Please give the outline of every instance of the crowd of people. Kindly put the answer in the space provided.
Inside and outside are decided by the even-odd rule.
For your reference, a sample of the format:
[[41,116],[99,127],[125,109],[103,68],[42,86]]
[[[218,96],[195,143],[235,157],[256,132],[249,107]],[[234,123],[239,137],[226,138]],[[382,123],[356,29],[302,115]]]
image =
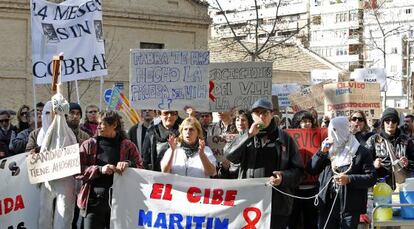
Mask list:
[[[272,186],[272,199],[271,228],[357,228],[360,218],[367,210],[368,189],[376,183],[377,178],[384,178],[393,189],[397,189],[401,180],[395,178],[393,167],[395,158],[408,177],[414,169],[414,115],[405,116],[403,124],[399,127],[400,115],[394,108],[386,108],[379,120],[368,120],[364,111],[355,111],[348,117],[336,117],[331,119],[323,114],[320,119],[314,109],[300,111],[294,114],[292,120],[276,116],[271,101],[262,98],[256,101],[249,110],[240,110],[218,113],[218,122],[213,123],[213,116],[211,112],[196,112],[191,107],[187,109],[188,116],[180,117],[178,111],[166,110],[141,110],[141,122],[131,127],[128,132],[125,132],[122,117],[115,111],[101,111],[94,105],[87,106],[84,113],[78,103],[70,103],[66,120],[80,146],[81,174],[76,175],[77,185],[77,206],[73,211],[72,228],[109,228],[110,212],[109,199],[114,173],[122,174],[128,166],[161,172],[208,179],[223,179],[268,178],[268,185]],[[46,132],[52,121],[52,105],[50,101],[44,104],[39,102],[33,110],[24,104],[17,112],[17,126],[12,125],[12,116],[9,111],[0,111],[0,159],[25,152],[38,153]],[[287,128],[306,129],[327,128],[327,135],[320,148],[306,164],[299,151],[297,143],[284,129]],[[220,150],[208,143],[213,139],[220,139],[226,143]]]

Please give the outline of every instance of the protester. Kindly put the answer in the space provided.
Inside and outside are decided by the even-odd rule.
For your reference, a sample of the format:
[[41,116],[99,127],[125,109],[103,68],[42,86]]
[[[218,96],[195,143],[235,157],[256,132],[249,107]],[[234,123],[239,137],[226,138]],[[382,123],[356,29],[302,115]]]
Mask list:
[[67,116],[67,123],[68,125],[72,130],[76,137],[78,143],[81,144],[86,140],[90,138],[89,134],[82,130],[81,131],[80,125],[80,121],[82,117],[82,111],[81,106],[77,103],[70,103],[69,113]]
[[[366,213],[368,188],[374,185],[376,181],[376,176],[372,161],[372,156],[369,151],[358,142],[354,135],[351,134],[349,127],[349,120],[345,117],[336,117],[331,120],[328,129],[328,138],[324,140],[320,151],[315,154],[307,166],[307,172],[315,175],[319,174],[319,189],[322,193],[318,196],[319,200],[319,228],[330,228],[334,229],[341,228],[357,228],[360,214]],[[330,182],[333,178],[334,182]]]
[[370,137],[367,141],[367,147],[373,152],[374,164],[378,177],[382,178],[386,178],[387,183],[394,189],[396,188],[396,182],[392,166],[393,160],[401,166],[403,171],[410,173],[414,170],[414,145],[412,140],[408,136],[404,135],[398,127],[398,124],[400,120],[398,112],[393,108],[388,108],[382,113],[381,122],[381,132]]
[[223,169],[227,170],[231,164],[227,161],[222,159],[223,155],[223,149],[226,143],[230,142],[235,134],[237,134],[237,130],[233,121],[231,112],[218,112],[219,121],[211,125],[207,133],[207,145],[212,149],[216,156],[216,159],[218,159],[217,169],[220,170],[224,167]]
[[32,151],[39,152],[41,146],[45,135],[48,129],[52,122],[52,102],[48,101],[44,106],[39,109],[36,109],[39,115],[40,110],[41,110],[41,119],[42,121],[40,126],[37,127],[39,128],[35,130],[30,133],[28,142],[26,146],[26,151]]
[[97,120],[99,109],[96,105],[88,105],[86,108],[85,114],[85,118],[84,123],[81,124],[80,129],[84,131],[91,137],[95,136],[97,129]]
[[137,147],[139,151],[139,152],[143,152],[143,142],[144,142],[147,131],[153,125],[153,120],[156,115],[156,111],[154,110],[142,110],[141,112],[142,122],[135,125],[130,128],[128,132],[129,138]]
[[146,169],[157,171],[161,171],[160,163],[165,153],[169,147],[168,143],[168,139],[171,134],[175,136],[179,135],[178,129],[180,124],[182,120],[178,115],[178,111],[161,110],[160,113],[161,122],[153,126],[148,129],[147,134],[144,140],[143,149],[142,156],[143,154],[143,164]]
[[351,129],[351,133],[355,135],[356,138],[361,145],[366,146],[366,142],[374,133],[370,131],[366,117],[364,111],[360,110],[353,113],[350,118]]
[[12,136],[13,132],[16,133],[17,132],[17,128],[13,125],[11,123],[11,116],[9,112],[5,110],[1,111],[0,112],[0,159],[6,157],[10,156],[14,154],[9,148],[10,141]]
[[44,110],[45,104],[43,102],[39,102],[37,103],[36,104],[36,111],[41,114],[42,114],[43,108]]
[[[30,133],[35,129],[35,122],[36,124],[35,115],[36,110],[32,110],[26,114],[27,116],[26,120],[28,121],[29,125],[29,127],[22,131],[18,133],[15,137],[11,139],[10,144],[9,146],[10,150],[14,152],[14,154],[24,153],[26,149],[26,146],[28,142]],[[37,122],[38,126],[41,126],[41,117],[40,113],[37,117]]]
[[121,116],[114,111],[101,112],[98,119],[97,136],[89,139],[82,144],[80,148],[81,168],[81,174],[77,178],[83,181],[81,192],[78,196],[78,205],[81,210],[81,214],[84,218],[84,229],[90,229],[105,228],[109,229],[110,221],[109,191],[113,181],[113,174],[117,173],[121,175],[127,167],[142,168],[142,161],[141,156],[136,147],[127,137],[121,124]]
[[[252,117],[254,122],[251,126],[248,132],[236,137],[234,144],[225,151],[226,158],[231,162],[236,164],[240,163],[239,179],[250,178],[269,177],[269,184],[282,191],[289,194],[293,194],[293,191],[299,184],[303,175],[303,163],[298,151],[297,145],[291,137],[283,131],[277,128],[274,121],[272,111],[273,109],[272,104],[268,99],[261,98],[254,103],[252,107]],[[272,195],[272,207],[271,226],[273,229],[278,228],[286,228],[292,210],[293,198],[273,190]]]
[[184,119],[179,128],[179,135],[177,139],[174,135],[169,136],[168,143],[170,148],[166,151],[161,163],[161,168],[162,172],[171,173],[185,176],[205,178],[216,175],[216,160],[210,148],[206,146],[201,125],[195,117],[189,117]]
[[22,131],[28,128],[29,128],[29,121],[27,120],[29,116],[28,114],[30,110],[30,107],[26,105],[22,105],[19,109],[17,113],[17,122],[18,120],[17,129],[17,134]]
[[[234,119],[233,122],[234,122],[239,135],[246,133],[249,129],[253,122],[253,120],[250,113],[244,110],[236,110],[233,115]],[[226,159],[225,158],[222,164],[224,165],[219,168],[218,175],[218,177],[221,178],[235,179],[238,177],[239,173],[239,169],[240,165],[232,163]],[[224,146],[223,151],[227,151],[227,148],[231,147],[234,141],[232,139],[232,141],[228,143]],[[234,137],[238,136],[236,135],[236,133]]]
[[[289,221],[289,228],[300,228],[300,224],[304,226],[303,228],[310,229],[316,229],[318,224],[318,210],[314,203],[314,199],[294,199],[293,209]],[[309,175],[307,172],[303,180],[300,184],[295,190],[295,195],[303,197],[310,197],[316,195],[318,191],[317,177]],[[310,129],[315,127],[316,123],[314,117],[309,111],[303,110],[294,114],[292,121],[292,128],[297,129]],[[305,155],[301,154],[302,160],[306,162]]]
[[207,138],[208,129],[209,129],[212,123],[213,119],[212,112],[201,112],[199,116],[199,121],[203,129],[203,133],[205,138]]
[[411,115],[406,115],[404,118],[404,124],[401,129],[405,135],[406,135],[411,138],[413,138],[414,136],[414,116],[410,114]]
[[320,123],[320,127],[323,128],[327,128],[329,125],[330,120],[329,116],[325,115],[323,116],[322,116],[319,123]]

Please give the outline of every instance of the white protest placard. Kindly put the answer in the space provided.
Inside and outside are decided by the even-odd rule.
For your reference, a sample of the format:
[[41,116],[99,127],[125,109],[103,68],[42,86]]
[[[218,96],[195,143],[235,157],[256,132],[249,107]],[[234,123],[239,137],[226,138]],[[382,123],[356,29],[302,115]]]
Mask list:
[[107,75],[107,67],[105,55],[104,42],[102,23],[102,0],[68,0],[58,4],[41,0],[31,0],[31,12],[32,58],[32,70],[35,84],[44,84],[51,83],[52,67],[51,63],[53,56],[63,53],[64,57],[61,77],[62,82],[71,81]]
[[325,102],[324,104],[325,110],[325,114],[330,114],[331,117],[344,116],[350,117],[355,112],[359,110],[363,110],[367,118],[372,119],[372,118],[376,119],[380,118],[381,114],[380,85],[377,83],[363,83],[352,81],[348,81],[346,82],[341,82],[329,84],[324,85]]
[[362,68],[360,69],[355,69],[350,75],[350,79],[353,79],[358,82],[375,83],[379,83],[380,85],[380,90],[383,91],[387,91],[386,73],[384,69],[385,68]]
[[272,95],[276,95],[278,98],[279,107],[282,108],[290,107],[291,105],[288,96],[290,93],[300,91],[301,87],[300,85],[296,84],[272,84]]
[[233,180],[207,179],[187,177],[138,169],[128,169],[120,176],[114,175],[111,218],[111,228],[115,229],[136,228],[253,228],[270,228],[271,208],[271,188],[265,184],[269,178]]
[[326,82],[338,82],[338,78],[339,74],[338,71],[334,70],[326,69],[315,69],[311,71],[311,84],[313,85]]
[[27,166],[29,177],[30,183],[34,184],[66,177],[77,174],[81,172],[80,162],[79,145],[75,144],[69,146],[54,150],[49,151],[45,151],[33,154],[30,154],[27,158]]
[[37,229],[40,210],[40,190],[39,186],[30,184],[29,182],[25,158],[26,160],[27,153],[23,153],[11,157],[0,159],[0,228],[15,229],[25,229],[23,228]]
[[198,111],[208,111],[208,75],[209,55],[209,51],[194,50],[182,51],[139,49],[135,49],[130,51],[130,99],[132,106],[138,109],[178,110],[183,110],[186,106],[191,106]]
[[211,92],[210,111],[221,112],[227,112],[236,109],[250,109],[255,101],[260,98],[266,98],[271,102],[272,90],[272,62],[230,62],[228,63],[212,63],[209,67],[210,87]]

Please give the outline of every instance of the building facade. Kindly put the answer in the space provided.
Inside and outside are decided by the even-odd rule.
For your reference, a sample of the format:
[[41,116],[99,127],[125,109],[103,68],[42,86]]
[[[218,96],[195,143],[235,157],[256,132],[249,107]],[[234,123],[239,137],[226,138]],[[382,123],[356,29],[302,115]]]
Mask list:
[[[208,45],[208,30],[211,20],[208,15],[207,4],[198,0],[119,0],[115,1],[103,0],[103,25],[106,55],[109,73],[104,79],[104,88],[111,88],[115,82],[127,89],[129,80],[129,49],[140,48],[191,49],[206,50]],[[0,108],[8,108],[16,110],[21,104],[28,104],[32,107],[33,101],[31,59],[31,34],[29,0],[18,0],[12,1],[0,0],[0,59]],[[100,86],[99,79],[79,81],[79,89],[80,101],[82,106],[93,103],[99,105],[100,97]],[[45,101],[50,99],[50,85],[37,85],[36,89],[37,101]],[[65,84],[64,96],[71,90],[71,101],[77,101],[76,94],[73,86],[69,87]]]

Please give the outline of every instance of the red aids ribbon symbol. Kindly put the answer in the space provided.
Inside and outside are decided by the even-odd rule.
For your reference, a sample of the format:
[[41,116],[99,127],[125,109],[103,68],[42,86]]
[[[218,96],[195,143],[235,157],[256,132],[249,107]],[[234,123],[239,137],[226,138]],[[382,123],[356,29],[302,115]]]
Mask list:
[[[261,212],[258,208],[250,207],[245,209],[244,209],[243,213],[243,217],[247,223],[248,224],[241,229],[256,229],[256,227],[255,225],[257,224],[261,217]],[[249,212],[254,212],[255,214],[254,218],[252,219],[250,219],[249,214]]]
[[211,79],[209,82],[209,98],[214,102],[216,101],[216,97],[212,94],[212,92],[214,89],[215,84],[214,83]]

